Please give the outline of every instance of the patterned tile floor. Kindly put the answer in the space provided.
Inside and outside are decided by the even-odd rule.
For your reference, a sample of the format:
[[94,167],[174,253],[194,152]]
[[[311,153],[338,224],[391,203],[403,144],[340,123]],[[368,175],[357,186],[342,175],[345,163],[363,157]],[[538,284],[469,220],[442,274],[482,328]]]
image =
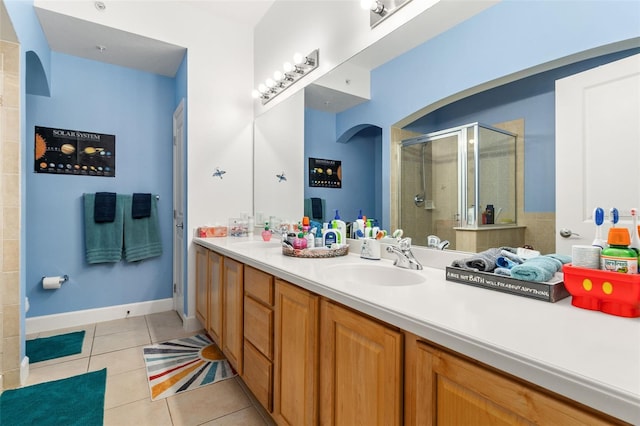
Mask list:
[[31,365],[27,385],[54,380],[101,369],[107,367],[107,380],[105,398],[104,426],[123,426],[127,425],[144,426],[238,425],[255,426],[273,425],[273,421],[261,408],[238,377],[219,382],[152,402],[147,382],[142,348],[148,345],[191,335],[198,332],[185,333],[176,311],[161,313],[91,324],[85,326],[28,335],[27,339],[50,336],[80,330],[86,330],[82,353]]

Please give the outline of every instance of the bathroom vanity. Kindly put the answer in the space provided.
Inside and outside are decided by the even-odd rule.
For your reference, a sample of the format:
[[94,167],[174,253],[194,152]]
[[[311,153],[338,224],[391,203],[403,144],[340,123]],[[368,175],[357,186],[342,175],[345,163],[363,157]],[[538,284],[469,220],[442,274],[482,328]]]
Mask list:
[[283,256],[277,240],[266,243],[245,238],[196,238],[196,296],[197,316],[259,402],[278,424],[401,424],[414,425],[443,424],[511,424],[524,421],[536,424],[640,424],[640,318],[622,318],[572,307],[569,298],[550,303],[445,281],[444,267],[461,254],[414,247],[412,252],[425,267],[419,272],[395,267],[390,257],[377,261],[360,259],[356,240],[351,243],[351,254],[337,258],[311,259]]

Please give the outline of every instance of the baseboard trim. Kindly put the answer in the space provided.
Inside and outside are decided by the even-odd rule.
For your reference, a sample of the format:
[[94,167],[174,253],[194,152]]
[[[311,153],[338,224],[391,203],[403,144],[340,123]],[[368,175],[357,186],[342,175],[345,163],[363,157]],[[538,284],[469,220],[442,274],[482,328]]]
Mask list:
[[201,330],[205,329],[198,319],[194,316],[187,317],[183,315],[182,317],[183,325],[183,329],[188,332],[192,332]]
[[124,318],[128,317],[145,315],[173,310],[173,298],[121,305],[78,311],[28,318],[25,319],[26,335],[37,333],[101,322]]

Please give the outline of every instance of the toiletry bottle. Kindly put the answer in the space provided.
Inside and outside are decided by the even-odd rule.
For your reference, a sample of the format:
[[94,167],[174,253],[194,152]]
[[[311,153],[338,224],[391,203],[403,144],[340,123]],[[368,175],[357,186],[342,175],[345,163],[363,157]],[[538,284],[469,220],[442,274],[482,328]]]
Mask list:
[[495,216],[494,215],[495,211],[494,210],[494,206],[490,204],[488,204],[486,210],[486,223],[489,224],[494,224],[494,220]]
[[268,222],[265,222],[265,226],[264,229],[261,234],[263,240],[267,242],[270,241],[272,234],[270,230],[269,229]]
[[307,241],[304,237],[304,235],[301,231],[300,233],[298,233],[296,238],[294,239],[293,244],[294,249],[305,249],[307,246]]
[[627,247],[630,243],[630,236],[629,231],[625,228],[610,228],[608,236],[608,241],[609,247],[603,249],[601,253],[601,269],[608,271],[632,274],[638,273],[638,255],[634,249]]
[[304,238],[305,238],[307,243],[306,244],[307,248],[314,248],[315,246],[315,237],[314,233],[307,231],[308,232],[304,233]]
[[337,235],[334,229],[330,228],[328,228],[323,234],[323,245],[326,247],[331,248],[333,244],[337,244]]
[[368,219],[365,226],[364,238],[372,238],[372,223],[370,219]]
[[640,239],[637,232],[638,226],[638,211],[636,208],[632,208],[630,211],[632,218],[632,222],[631,235],[629,247],[633,249],[638,253],[640,253]]
[[342,244],[346,243],[347,233],[346,224],[345,222],[341,220],[338,209],[336,212],[333,222],[334,225],[334,229],[337,229],[339,235],[338,236],[338,243]]
[[363,238],[364,236],[365,227],[365,223],[363,219],[362,211],[360,208],[358,216],[352,227],[352,238],[356,239],[359,238]]

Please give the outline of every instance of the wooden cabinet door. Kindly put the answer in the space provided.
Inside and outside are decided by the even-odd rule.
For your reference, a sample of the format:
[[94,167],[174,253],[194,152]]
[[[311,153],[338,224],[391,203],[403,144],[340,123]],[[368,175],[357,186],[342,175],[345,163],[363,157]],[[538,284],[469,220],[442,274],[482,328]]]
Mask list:
[[550,425],[597,425],[620,424],[614,420],[558,396],[552,395],[534,386],[502,374],[482,365],[445,352],[419,341],[407,344],[406,424],[423,426],[436,425],[441,426],[456,425],[529,425],[533,424]]
[[196,244],[196,271],[195,275],[196,293],[196,317],[205,328],[207,327],[208,315],[208,306],[209,302],[208,297],[208,282],[209,278],[208,269],[208,256],[209,250]]
[[238,374],[242,374],[243,348],[244,341],[243,330],[243,311],[244,295],[243,272],[243,264],[225,257],[223,269],[223,289],[222,293],[223,299],[222,345],[221,347],[229,362],[236,370]]
[[320,387],[320,424],[325,425],[400,425],[402,421],[402,383],[403,343],[402,334],[382,324],[323,299],[321,305]]
[[275,322],[274,379],[274,396],[273,417],[279,425],[317,425],[318,359],[318,315],[319,297],[303,289],[276,278]]
[[209,317],[206,327],[209,334],[218,346],[222,348],[223,338],[223,305],[222,292],[223,288],[222,284],[223,274],[224,257],[212,251],[209,251],[208,259],[209,269],[209,280],[208,284],[209,290]]

